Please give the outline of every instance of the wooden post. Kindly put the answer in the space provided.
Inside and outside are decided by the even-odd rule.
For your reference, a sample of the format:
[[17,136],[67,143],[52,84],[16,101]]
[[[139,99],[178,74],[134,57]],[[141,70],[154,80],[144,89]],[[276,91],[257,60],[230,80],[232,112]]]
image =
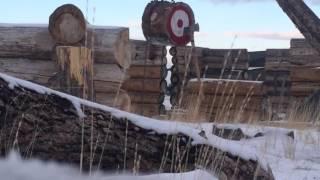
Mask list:
[[58,76],[59,82],[59,88],[63,91],[72,95],[86,99],[92,100],[94,96],[93,95],[93,84],[92,80],[93,68],[93,62],[91,54],[91,49],[83,47],[63,46],[59,46],[56,48],[57,60],[59,67],[59,72]]

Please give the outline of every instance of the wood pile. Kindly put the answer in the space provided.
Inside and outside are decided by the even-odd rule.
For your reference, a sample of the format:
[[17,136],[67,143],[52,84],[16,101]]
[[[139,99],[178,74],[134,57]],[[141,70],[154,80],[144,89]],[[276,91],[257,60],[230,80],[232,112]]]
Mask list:
[[131,112],[150,117],[159,115],[166,112],[163,104],[167,87],[166,77],[167,75],[167,58],[166,60],[167,51],[164,46],[156,45],[150,45],[145,41],[131,40],[131,51],[132,63],[130,67],[127,71],[127,73],[130,78],[123,82],[122,88],[127,91],[130,97],[131,101]]
[[274,120],[279,115],[287,112],[289,104],[291,83],[290,78],[290,65],[289,60],[290,54],[288,49],[268,49],[266,52],[265,75],[264,83],[265,99],[264,101],[265,107],[268,117]]
[[[92,51],[93,62],[89,76],[92,74],[92,80],[86,85],[94,90],[89,95],[93,95],[92,99],[100,103],[111,106],[117,107],[124,110],[129,110],[130,100],[128,95],[125,91],[120,89],[122,81],[126,78],[125,69],[129,67],[131,63],[131,59],[129,39],[129,29],[121,27],[99,27],[86,24],[84,27],[80,17],[79,21],[79,11],[75,11],[73,6],[65,5],[56,10],[51,16],[49,25],[30,25],[8,24],[0,24],[0,71],[13,76],[40,84],[64,92],[68,92],[68,88],[61,84],[61,78],[66,75],[61,69],[62,65],[58,62],[62,60],[57,55],[56,47],[60,47],[64,46],[69,52],[65,53],[66,56],[75,56],[71,54],[78,49],[87,49]],[[72,67],[73,73],[84,76],[84,69],[75,61],[68,62]],[[76,29],[82,27],[87,34],[87,39],[83,35],[83,29],[81,29],[75,34],[68,33],[70,29]],[[69,24],[62,27],[68,29],[60,29],[59,23]],[[60,14],[56,20],[55,12]],[[71,86],[73,88],[77,90],[78,86]],[[79,60],[74,57],[69,60]],[[61,8],[65,8],[62,14]],[[73,11],[68,15],[68,11]],[[56,32],[65,33],[60,34]]]
[[318,52],[313,48],[303,39],[292,39],[291,42],[290,56],[294,58],[290,61],[298,65],[291,68],[290,76],[292,84],[291,89],[291,96],[306,97],[310,95],[316,91],[320,89],[320,68],[319,70],[320,64],[320,56]]
[[[246,49],[217,49],[201,48],[197,47],[193,49],[192,57],[189,57],[191,49],[190,47],[174,47],[170,49],[170,53],[172,56],[173,67],[171,69],[172,73],[171,82],[172,82],[171,91],[173,102],[177,101],[178,95],[181,89],[181,85],[183,84],[183,80],[188,81],[189,79],[196,78],[196,73],[195,62],[198,62],[200,69],[200,73],[201,77],[219,79],[233,79],[242,80],[247,79],[246,71],[248,70],[249,64],[249,57],[248,53]],[[191,60],[191,62],[188,66],[188,60]]]
[[320,57],[317,51],[310,46],[304,39],[291,39],[291,49],[277,49],[279,50],[271,49],[267,50],[266,64],[265,67],[266,73],[265,81],[266,103],[267,108],[268,106],[268,111],[272,119],[277,118],[277,114],[282,113],[288,114],[303,102],[307,97],[311,95],[316,91],[320,89],[320,79],[317,77],[320,75],[320,71],[318,67],[320,67]]
[[191,110],[196,110],[199,112],[198,116],[207,120],[225,122],[225,121],[232,122],[247,122],[261,120],[263,113],[262,109],[263,95],[263,81],[245,81],[237,80],[215,79],[203,79],[200,83],[195,79],[194,79],[187,83],[182,101],[182,105],[183,109]]

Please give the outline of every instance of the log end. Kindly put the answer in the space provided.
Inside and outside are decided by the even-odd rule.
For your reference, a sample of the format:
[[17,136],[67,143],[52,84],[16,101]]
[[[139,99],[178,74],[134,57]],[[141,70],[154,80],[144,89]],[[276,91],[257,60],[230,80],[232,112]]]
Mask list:
[[64,44],[66,45],[70,45],[78,43],[85,38],[86,30],[86,21],[84,16],[80,9],[74,5],[70,4],[66,4],[57,8],[51,15],[49,19],[49,31],[54,40],[58,43]]

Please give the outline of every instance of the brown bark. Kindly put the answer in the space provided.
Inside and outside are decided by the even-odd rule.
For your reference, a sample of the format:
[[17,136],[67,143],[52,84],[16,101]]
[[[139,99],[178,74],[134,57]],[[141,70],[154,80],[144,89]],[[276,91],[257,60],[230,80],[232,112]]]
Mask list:
[[[9,88],[7,82],[0,78],[0,116],[1,144],[0,142],[1,155],[5,155],[9,153],[12,148],[18,148],[23,157],[30,158],[39,158],[43,160],[52,160],[60,162],[72,164],[76,166],[80,166],[80,157],[83,157],[82,166],[84,170],[95,169],[99,168],[106,171],[123,170],[132,171],[135,167],[137,171],[146,173],[157,172],[180,172],[189,171],[201,167],[219,175],[239,180],[252,179],[257,175],[257,179],[274,179],[272,173],[261,168],[257,161],[251,160],[246,160],[205,144],[192,146],[192,138],[187,135],[182,133],[172,134],[163,134],[135,125],[131,119],[121,118],[115,117],[109,112],[83,105],[84,112],[88,116],[80,120],[74,107],[70,101],[53,94],[39,94],[33,90],[21,87]],[[187,152],[181,154],[177,152]]]

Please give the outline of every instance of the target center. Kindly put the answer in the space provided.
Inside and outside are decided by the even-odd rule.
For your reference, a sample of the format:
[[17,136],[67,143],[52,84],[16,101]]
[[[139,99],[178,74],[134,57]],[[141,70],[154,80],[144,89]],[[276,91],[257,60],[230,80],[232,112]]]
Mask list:
[[181,19],[180,18],[177,22],[177,26],[180,28],[184,27],[183,26],[183,20]]

